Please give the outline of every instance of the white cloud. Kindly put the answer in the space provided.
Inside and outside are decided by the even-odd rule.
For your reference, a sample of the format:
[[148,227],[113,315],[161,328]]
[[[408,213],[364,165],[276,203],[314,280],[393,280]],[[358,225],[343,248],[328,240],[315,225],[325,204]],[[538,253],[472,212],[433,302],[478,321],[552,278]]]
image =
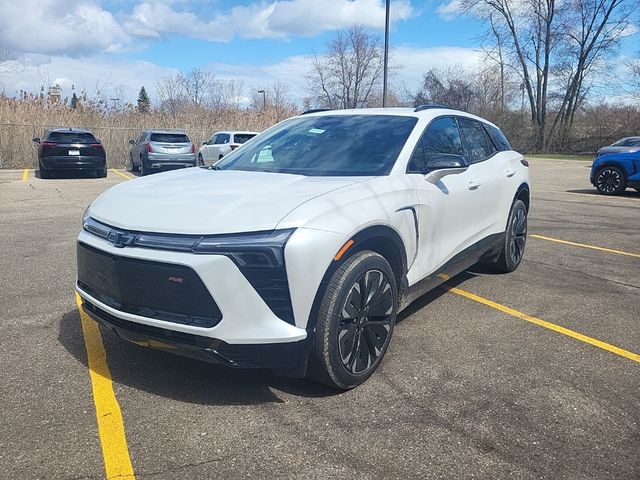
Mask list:
[[22,1],[0,1],[0,39],[14,54],[34,53],[80,55],[101,51],[114,52],[121,49],[131,40],[111,13],[99,6],[97,2],[90,0],[20,0]]
[[[132,35],[154,38],[158,38],[170,33],[181,34],[214,42],[227,42],[237,37],[253,39],[266,38],[289,38],[293,36],[313,36],[325,31],[338,30],[357,24],[373,28],[383,28],[385,15],[384,2],[380,0],[326,0],[322,2],[315,0],[286,0],[267,3],[257,2],[235,7],[210,19],[201,18],[189,10],[177,10],[169,4],[146,1],[136,6],[125,23],[126,30]],[[412,8],[409,0],[399,0],[394,3],[392,21],[405,20],[411,16]]]
[[439,5],[436,11],[442,19],[447,20],[452,20],[456,18],[462,14],[463,9],[461,0],[451,0],[450,2]]

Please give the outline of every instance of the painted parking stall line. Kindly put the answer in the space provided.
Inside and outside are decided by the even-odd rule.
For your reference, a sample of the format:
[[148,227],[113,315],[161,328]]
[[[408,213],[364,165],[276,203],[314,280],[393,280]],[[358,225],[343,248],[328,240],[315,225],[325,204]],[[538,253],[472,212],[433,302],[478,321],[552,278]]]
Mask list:
[[76,292],[76,301],[80,315],[89,368],[99,436],[103,455],[106,476],[108,480],[113,478],[134,480],[135,477],[128,450],[121,410],[113,389],[112,380],[101,335],[98,324],[83,311],[81,297]]
[[23,182],[27,182],[29,177],[29,169],[24,169],[22,175],[21,179]]
[[441,287],[452,293],[485,305],[512,316],[536,325],[572,338],[607,351],[638,363],[640,363],[640,354],[629,351],[608,343],[580,333],[550,322],[531,316],[519,311],[456,287],[452,287],[447,285]]
[[130,176],[116,169],[108,169],[112,172],[128,180],[131,180],[135,178],[136,177]]
[[583,248],[606,252],[609,253],[640,258],[640,253],[635,253],[629,252],[597,246],[586,244],[569,241],[564,240],[535,234],[530,234],[529,237],[548,241]]

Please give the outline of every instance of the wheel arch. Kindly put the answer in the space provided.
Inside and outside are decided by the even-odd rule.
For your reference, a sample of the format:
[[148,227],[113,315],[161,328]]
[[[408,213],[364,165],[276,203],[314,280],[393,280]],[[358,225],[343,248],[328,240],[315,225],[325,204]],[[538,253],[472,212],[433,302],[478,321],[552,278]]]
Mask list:
[[525,206],[528,213],[530,206],[530,186],[526,183],[522,183],[518,188],[515,195],[512,203],[518,200],[522,200]]
[[330,279],[333,274],[343,262],[358,252],[369,250],[379,254],[388,261],[394,273],[396,282],[399,303],[403,295],[407,270],[407,258],[405,245],[400,235],[392,228],[386,225],[372,225],[361,230],[350,238],[353,243],[338,260],[333,260],[327,269],[323,277],[315,296],[310,313],[306,328],[309,334],[315,332],[318,311]]

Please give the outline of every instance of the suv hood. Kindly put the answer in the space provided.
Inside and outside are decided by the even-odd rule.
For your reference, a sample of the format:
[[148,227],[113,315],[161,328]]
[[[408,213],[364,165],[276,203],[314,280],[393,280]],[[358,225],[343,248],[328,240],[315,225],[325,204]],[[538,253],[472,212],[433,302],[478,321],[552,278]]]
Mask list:
[[184,234],[217,234],[273,230],[286,215],[305,202],[335,190],[365,181],[370,177],[310,177],[286,174],[224,170],[220,171],[197,168],[190,168],[154,175],[121,183],[106,191],[91,204],[89,213],[92,218],[112,226],[135,231]]
[[636,146],[606,146],[608,147],[603,147],[598,150],[597,156],[601,156],[606,154],[621,153],[634,153],[640,150],[640,147]]

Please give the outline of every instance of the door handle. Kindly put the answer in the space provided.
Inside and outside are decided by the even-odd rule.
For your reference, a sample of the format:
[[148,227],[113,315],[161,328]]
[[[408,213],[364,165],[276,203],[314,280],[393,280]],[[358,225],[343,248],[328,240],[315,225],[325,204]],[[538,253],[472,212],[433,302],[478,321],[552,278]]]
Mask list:
[[467,188],[470,190],[474,190],[478,189],[481,185],[479,182],[471,181],[469,181],[467,185]]
[[511,169],[507,169],[505,172],[506,177],[510,178],[514,176],[516,172],[516,171]]

